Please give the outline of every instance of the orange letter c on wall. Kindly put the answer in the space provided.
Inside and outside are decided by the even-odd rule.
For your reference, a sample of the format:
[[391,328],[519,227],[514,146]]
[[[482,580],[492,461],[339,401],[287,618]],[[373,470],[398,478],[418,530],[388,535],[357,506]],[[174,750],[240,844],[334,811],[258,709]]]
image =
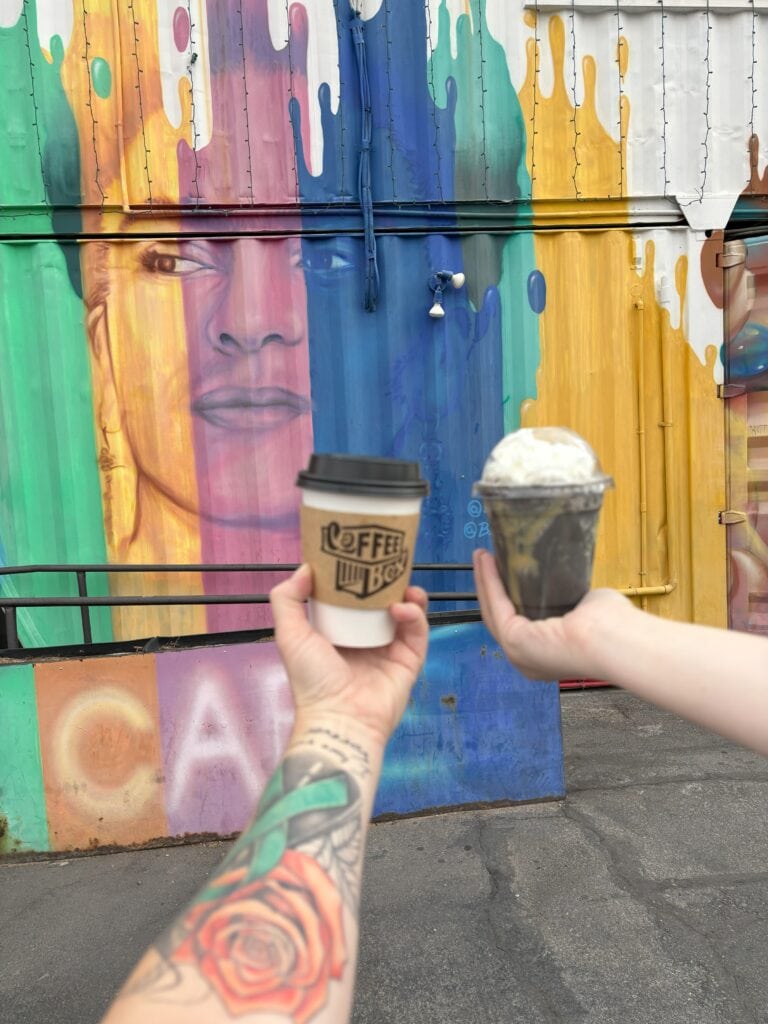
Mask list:
[[53,849],[84,848],[110,844],[138,844],[167,834],[167,823],[163,807],[162,771],[154,658],[150,655],[129,656],[37,665],[35,670],[42,759],[49,830]]
[[132,768],[131,761],[138,758],[141,734],[151,733],[155,727],[147,707],[128,691],[114,687],[104,687],[87,691],[70,702],[59,717],[52,740],[55,771],[69,799],[84,816],[96,821],[107,817],[112,821],[123,821],[138,817],[152,797],[157,783],[157,770],[145,760]]

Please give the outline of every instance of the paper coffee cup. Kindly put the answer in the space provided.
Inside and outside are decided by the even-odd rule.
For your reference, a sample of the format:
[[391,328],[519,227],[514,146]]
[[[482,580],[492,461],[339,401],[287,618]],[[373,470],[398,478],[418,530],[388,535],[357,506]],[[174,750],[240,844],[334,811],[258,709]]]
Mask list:
[[389,605],[402,600],[410,579],[422,500],[428,492],[428,484],[421,479],[419,463],[392,459],[316,453],[311,456],[308,468],[299,474],[297,484],[302,488],[301,531],[303,560],[310,564],[313,574],[313,591],[309,603],[310,621],[333,645],[362,648],[384,646],[394,639],[395,625],[388,611]]

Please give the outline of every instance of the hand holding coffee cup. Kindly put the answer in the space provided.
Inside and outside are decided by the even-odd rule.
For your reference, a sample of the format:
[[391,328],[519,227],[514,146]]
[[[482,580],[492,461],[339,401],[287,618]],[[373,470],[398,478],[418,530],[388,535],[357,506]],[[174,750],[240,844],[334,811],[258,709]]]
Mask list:
[[483,498],[490,525],[497,568],[508,595],[520,614],[533,620],[563,615],[575,607],[590,588],[598,521],[605,490],[613,486],[613,480],[603,473],[596,455],[586,441],[573,431],[562,427],[523,428],[504,437],[488,456],[481,480],[475,484],[474,493]]
[[296,481],[302,489],[301,530],[303,559],[313,568],[313,591],[309,603],[309,618],[315,628],[336,646],[367,648],[387,645],[394,639],[395,625],[388,611],[390,605],[403,599],[410,579],[422,501],[428,492],[428,484],[421,478],[419,463],[393,459],[315,453]]

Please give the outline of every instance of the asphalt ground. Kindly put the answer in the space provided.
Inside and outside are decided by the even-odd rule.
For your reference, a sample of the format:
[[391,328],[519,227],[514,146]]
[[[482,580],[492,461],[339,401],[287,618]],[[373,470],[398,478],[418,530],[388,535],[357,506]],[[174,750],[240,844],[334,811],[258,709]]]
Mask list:
[[[768,1024],[768,762],[618,691],[565,692],[562,699],[568,797],[562,802],[418,817],[373,825],[369,835],[361,915],[361,941],[353,1024],[431,1024],[575,1022],[579,1024]],[[0,1020],[5,1024],[95,1024],[142,951],[184,905],[228,849],[227,842],[0,865]]]

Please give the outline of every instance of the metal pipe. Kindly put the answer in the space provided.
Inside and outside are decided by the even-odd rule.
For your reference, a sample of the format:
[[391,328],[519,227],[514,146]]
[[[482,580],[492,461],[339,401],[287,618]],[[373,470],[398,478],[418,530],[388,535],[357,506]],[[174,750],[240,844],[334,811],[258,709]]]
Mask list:
[[[191,595],[67,597],[16,597],[10,598],[2,597],[3,606],[14,609],[20,607],[85,607],[150,606],[229,604],[269,604],[269,594],[238,594],[236,595]],[[454,601],[477,601],[477,594],[470,592],[437,592],[428,594],[429,600],[445,602]]]
[[640,596],[641,597],[667,595],[677,588],[677,581],[673,581],[665,584],[639,587],[631,587],[618,589],[620,594],[632,597]]
[[[71,572],[96,573],[191,572],[293,572],[299,567],[299,563],[204,563],[162,564],[122,563],[110,564],[66,563],[62,564],[46,563],[41,564],[0,567],[0,576],[36,573],[56,573]],[[415,563],[412,571],[470,571],[473,567],[471,563]]]
[[[86,644],[92,644],[92,637],[89,608],[87,605],[81,605],[81,618],[83,634],[83,642]],[[76,572],[78,588],[78,592],[81,597],[87,597],[87,582],[85,572]]]
[[677,569],[673,557],[674,547],[677,541],[677,511],[673,495],[675,489],[673,420],[672,415],[671,378],[669,363],[669,322],[662,316],[660,338],[662,414],[661,428],[663,436],[665,503],[667,530],[667,579],[675,586],[677,579]]
[[[641,581],[641,588],[635,588],[636,591],[641,589],[647,575],[647,465],[645,445],[645,411],[644,406],[645,384],[644,329],[644,303],[642,299],[637,299],[634,305],[639,314],[638,374],[637,395],[637,425],[639,464],[640,512],[640,563],[639,574]],[[647,611],[647,596],[642,593],[641,604],[642,609]]]
[[7,645],[9,650],[14,650],[19,649],[19,645],[16,616],[16,608],[7,604],[7,598],[3,598],[4,615]]

